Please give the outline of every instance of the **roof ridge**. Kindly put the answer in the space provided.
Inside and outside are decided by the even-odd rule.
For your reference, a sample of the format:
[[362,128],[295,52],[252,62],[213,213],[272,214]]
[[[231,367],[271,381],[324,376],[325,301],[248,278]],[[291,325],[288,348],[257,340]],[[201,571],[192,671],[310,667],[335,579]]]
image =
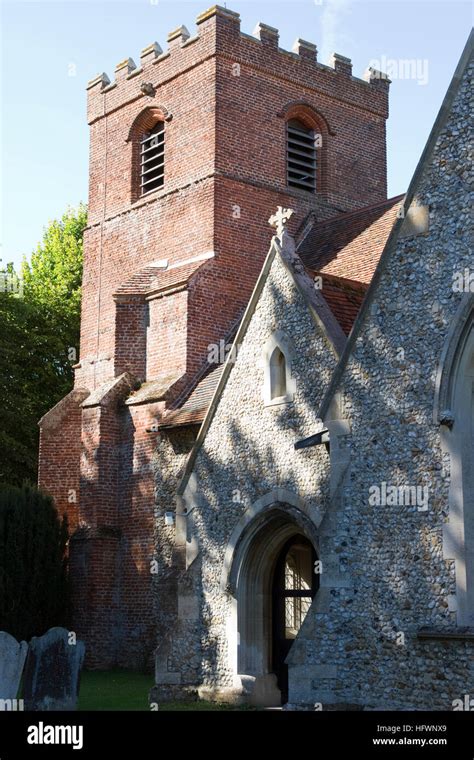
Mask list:
[[[315,220],[310,228],[308,232],[312,230],[315,223],[317,223],[319,229],[323,228],[334,223],[336,221],[348,219],[353,216],[357,216],[365,212],[375,210],[382,207],[392,205],[403,200],[406,194],[400,194],[389,199],[373,204],[349,211],[337,214],[327,219],[320,221]],[[307,236],[307,235],[297,244],[297,250],[303,243]]]

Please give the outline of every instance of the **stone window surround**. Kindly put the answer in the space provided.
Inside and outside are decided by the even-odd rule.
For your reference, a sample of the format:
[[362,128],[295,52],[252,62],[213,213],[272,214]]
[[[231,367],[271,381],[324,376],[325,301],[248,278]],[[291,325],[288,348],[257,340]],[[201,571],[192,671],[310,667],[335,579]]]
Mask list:
[[[286,334],[277,329],[268,339],[264,347],[262,357],[264,372],[263,397],[264,405],[269,406],[287,404],[293,401],[296,388],[296,382],[292,374],[293,354],[290,341]],[[282,352],[285,359],[286,377],[286,391],[285,395],[274,398],[271,397],[271,358],[276,347]]]

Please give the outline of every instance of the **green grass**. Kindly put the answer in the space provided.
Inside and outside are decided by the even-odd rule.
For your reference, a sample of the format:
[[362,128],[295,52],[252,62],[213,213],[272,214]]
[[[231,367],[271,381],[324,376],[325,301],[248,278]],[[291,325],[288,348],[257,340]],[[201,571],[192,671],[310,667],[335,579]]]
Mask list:
[[[154,682],[153,675],[121,670],[113,671],[86,671],[82,672],[78,706],[78,710],[103,711],[149,711],[148,697],[149,692]],[[159,711],[214,711],[252,709],[246,706],[240,706],[200,701],[191,701],[189,702],[167,702],[159,704]]]
[[153,675],[121,670],[119,671],[83,671],[81,678],[78,706],[78,710],[121,710],[140,711],[149,710],[148,695],[153,683]]

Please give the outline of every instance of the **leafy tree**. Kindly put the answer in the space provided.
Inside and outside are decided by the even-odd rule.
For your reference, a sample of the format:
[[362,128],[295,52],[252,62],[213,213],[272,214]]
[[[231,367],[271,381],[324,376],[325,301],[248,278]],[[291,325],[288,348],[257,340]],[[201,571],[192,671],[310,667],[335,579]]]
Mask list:
[[69,592],[66,557],[67,527],[66,519],[60,520],[50,497],[27,485],[20,488],[8,486],[0,488],[0,627],[19,639],[27,640],[35,635],[41,635],[51,627],[58,625],[68,625]]
[[29,390],[28,376],[31,370],[27,362],[32,360],[25,343],[32,341],[28,333],[31,310],[24,302],[8,293],[0,292],[0,393],[2,400],[0,407],[0,477],[2,482],[20,483],[23,479],[34,476],[35,468],[35,456],[37,432],[35,428],[36,410],[34,400]]
[[83,252],[82,239],[87,220],[87,207],[81,203],[77,210],[69,209],[60,220],[51,222],[44,234],[42,243],[38,245],[36,250],[32,255],[30,264],[24,259],[21,271],[21,276],[24,283],[24,298],[36,305],[59,332],[66,349],[77,348],[79,337],[82,274],[83,268]]
[[64,214],[61,220],[52,222],[46,230],[42,242],[33,255],[30,263],[24,262],[21,271],[20,288],[15,288],[14,273],[11,266],[0,275],[0,392],[2,400],[0,407],[0,482],[20,485],[24,480],[36,481],[38,449],[38,420],[72,388],[74,355],[69,351],[78,349],[82,268],[82,235],[86,222],[86,208],[81,205],[77,211],[70,210]]

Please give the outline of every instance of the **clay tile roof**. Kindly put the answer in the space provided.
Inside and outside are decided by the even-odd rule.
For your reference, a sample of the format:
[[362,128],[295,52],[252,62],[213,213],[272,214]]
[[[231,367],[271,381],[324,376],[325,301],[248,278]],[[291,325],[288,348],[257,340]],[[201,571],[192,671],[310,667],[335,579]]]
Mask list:
[[168,411],[159,423],[160,428],[174,427],[182,425],[199,424],[203,421],[222,372],[223,364],[211,369],[197,384],[181,407],[178,409]]
[[368,287],[366,284],[347,279],[321,273],[310,273],[314,276],[321,274],[323,283],[321,291],[335,317],[338,321],[343,331],[347,336],[350,332],[363,302]]
[[201,260],[166,269],[162,269],[157,266],[152,264],[147,266],[135,273],[127,280],[117,287],[114,295],[138,295],[145,296],[151,293],[157,292],[186,284],[192,275],[205,263]]
[[[172,408],[168,409],[159,421],[159,428],[171,428],[184,425],[201,424],[208,409],[222,373],[225,361],[217,366],[206,362],[181,394],[175,401]],[[237,333],[240,322],[240,316],[224,337],[224,345],[232,344]]]
[[315,221],[310,230],[298,246],[297,250],[306,267],[310,270],[368,284],[371,280],[388,237],[395,221],[404,196],[400,196],[354,211],[342,214],[323,222]]

